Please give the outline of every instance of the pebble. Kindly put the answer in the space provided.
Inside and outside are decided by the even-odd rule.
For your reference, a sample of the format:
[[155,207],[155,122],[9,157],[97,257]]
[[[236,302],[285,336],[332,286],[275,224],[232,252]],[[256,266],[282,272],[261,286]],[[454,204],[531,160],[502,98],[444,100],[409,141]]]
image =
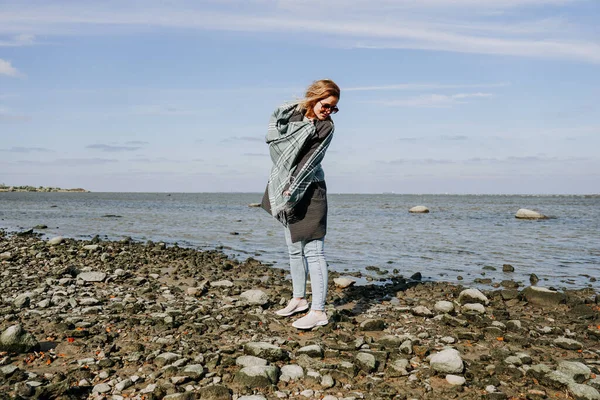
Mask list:
[[446,381],[450,384],[454,386],[461,386],[465,384],[466,382],[465,378],[461,376],[449,374],[447,375],[446,376]]

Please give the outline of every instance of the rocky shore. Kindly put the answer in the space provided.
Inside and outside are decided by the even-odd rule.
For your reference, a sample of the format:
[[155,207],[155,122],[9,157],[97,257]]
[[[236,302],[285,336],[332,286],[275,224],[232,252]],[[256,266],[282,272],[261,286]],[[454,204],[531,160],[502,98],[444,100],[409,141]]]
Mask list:
[[331,323],[304,333],[291,327],[292,318],[282,319],[273,314],[292,296],[287,271],[266,266],[251,258],[243,261],[234,260],[217,251],[204,252],[156,243],[137,243],[127,238],[117,242],[55,238],[45,242],[36,236],[0,233],[0,398],[41,399],[321,399],[328,400],[345,399],[600,399],[600,318],[598,294],[589,289],[561,293],[536,287],[482,291],[444,283],[421,282],[418,274],[408,279],[397,275],[387,284],[359,286],[331,272],[327,312]]
[[88,192],[87,190],[80,188],[65,189],[57,187],[45,187],[39,186],[41,187],[27,186],[8,186],[2,184],[0,187],[0,192]]

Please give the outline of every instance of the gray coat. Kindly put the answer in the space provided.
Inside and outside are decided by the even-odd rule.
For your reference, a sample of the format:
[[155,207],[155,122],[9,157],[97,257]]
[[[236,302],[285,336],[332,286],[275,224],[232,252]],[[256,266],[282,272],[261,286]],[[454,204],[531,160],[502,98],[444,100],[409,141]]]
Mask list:
[[[327,191],[325,181],[320,181],[311,183],[306,192],[298,204],[293,208],[293,214],[289,220],[289,226],[292,242],[307,241],[323,238],[326,234],[327,220]],[[295,171],[299,171],[312,154],[332,131],[333,126],[330,120],[324,121],[315,121],[316,127],[316,131],[314,137],[309,138],[298,155],[295,163],[297,166]],[[271,205],[269,199],[268,186],[263,196],[261,207],[271,215]],[[303,113],[297,112],[290,119],[290,121],[301,121],[304,117]]]

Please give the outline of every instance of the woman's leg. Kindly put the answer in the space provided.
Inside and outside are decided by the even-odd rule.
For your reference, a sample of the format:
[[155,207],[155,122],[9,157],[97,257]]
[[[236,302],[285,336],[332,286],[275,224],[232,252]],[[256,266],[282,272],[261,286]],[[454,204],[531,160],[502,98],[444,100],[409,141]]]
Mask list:
[[307,275],[308,268],[307,267],[302,242],[291,243],[291,235],[288,228],[285,228],[285,235],[290,261],[290,270],[292,279],[293,291],[293,295],[287,306],[284,308],[275,312],[277,315],[287,317],[299,312],[307,310],[309,307],[305,298]]
[[327,294],[328,284],[328,272],[324,252],[324,238],[313,240],[305,243],[304,248],[304,252],[307,262],[310,275],[312,294],[312,305],[311,309],[315,311],[324,311],[325,302]]
[[290,270],[293,288],[293,297],[299,299],[305,297],[306,290],[307,272],[308,274],[307,261],[304,252],[304,247],[302,242],[298,242],[292,243],[291,236],[289,228],[285,227],[285,234],[288,250],[290,262]]
[[325,301],[327,293],[328,272],[324,254],[324,238],[316,240],[313,240],[305,243],[304,248],[304,253],[307,261],[310,274],[312,293],[312,305],[311,310],[308,314],[291,324],[298,329],[311,329],[317,326],[322,326],[328,323],[327,315],[324,311]]

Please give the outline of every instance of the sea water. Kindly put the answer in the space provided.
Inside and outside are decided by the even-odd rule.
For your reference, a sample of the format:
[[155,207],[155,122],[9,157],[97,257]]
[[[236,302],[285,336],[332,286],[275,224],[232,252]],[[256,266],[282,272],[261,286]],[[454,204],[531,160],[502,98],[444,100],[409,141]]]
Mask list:
[[[495,284],[505,280],[516,280],[528,286],[530,274],[535,273],[541,280],[537,285],[563,288],[600,287],[600,239],[600,196],[436,195],[364,194],[330,194],[326,254],[330,269],[344,273],[360,273],[369,280],[382,281],[396,273],[407,277],[418,271],[427,279],[471,284],[476,278],[490,278]],[[59,235],[81,239],[89,239],[96,235],[106,239],[117,240],[128,236],[139,241],[157,241],[205,250],[219,248],[240,261],[250,257],[281,267],[287,267],[287,256],[282,226],[263,210],[248,205],[261,201],[261,193],[0,193],[0,227],[8,231],[26,230],[41,224],[49,226],[41,231],[46,238]],[[515,219],[515,213],[520,207],[536,210],[552,218],[533,221]],[[425,205],[431,210],[429,214],[412,214],[407,211],[415,205]],[[510,264],[516,269],[513,273],[503,272],[503,264]]]

